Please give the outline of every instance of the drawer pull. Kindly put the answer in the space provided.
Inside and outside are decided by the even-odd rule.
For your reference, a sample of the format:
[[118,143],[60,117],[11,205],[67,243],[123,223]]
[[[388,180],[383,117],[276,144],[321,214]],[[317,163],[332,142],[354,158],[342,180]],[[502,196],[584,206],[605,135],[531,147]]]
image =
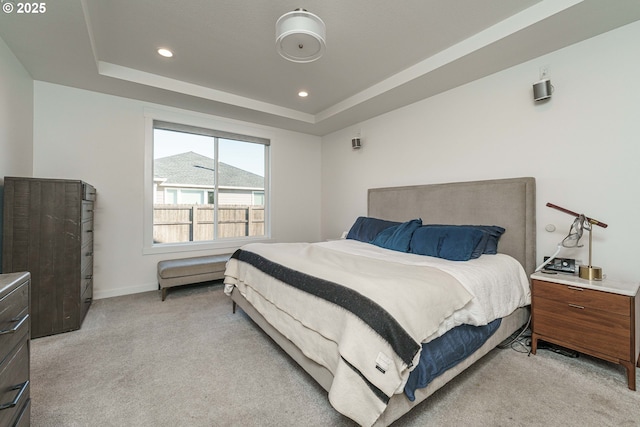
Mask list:
[[91,230],[86,230],[87,233],[91,233],[94,231],[90,229]]
[[573,304],[568,304],[570,307],[579,309],[583,309],[586,307],[582,306],[581,306]]
[[18,390],[20,390],[19,391],[13,401],[8,403],[2,404],[0,404],[0,411],[3,410],[12,408],[16,406],[20,400],[24,392],[29,384],[28,380],[24,382],[24,383],[16,385],[8,389],[11,391]]
[[20,320],[16,319],[12,321],[17,322],[17,323],[13,328],[5,330],[0,330],[0,335],[15,333],[21,326],[29,317],[29,314],[25,314]]
[[584,289],[582,288],[570,286],[568,286],[568,289],[579,291],[583,291]]
[[90,280],[92,279],[92,275],[86,275],[85,278],[86,280]]
[[93,252],[88,252],[84,255],[87,256],[93,256]]

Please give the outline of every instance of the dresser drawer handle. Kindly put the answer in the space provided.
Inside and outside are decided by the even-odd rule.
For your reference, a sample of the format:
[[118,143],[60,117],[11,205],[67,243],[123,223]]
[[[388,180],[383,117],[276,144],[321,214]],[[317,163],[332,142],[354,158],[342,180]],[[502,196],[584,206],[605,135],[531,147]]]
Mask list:
[[586,307],[582,306],[581,306],[573,304],[568,304],[570,307],[579,309],[583,309]]
[[87,280],[91,280],[93,276],[91,275],[86,275],[85,278]]
[[0,411],[3,410],[12,408],[16,406],[20,400],[24,392],[29,384],[28,380],[24,382],[24,383],[16,385],[8,389],[11,391],[18,390],[20,390],[19,391],[13,401],[9,403],[1,404],[0,405]]
[[583,291],[584,289],[582,288],[570,286],[568,286],[568,289],[579,291]]
[[90,229],[85,231],[88,233],[92,233],[94,231]]
[[29,314],[25,314],[20,320],[16,319],[12,321],[17,322],[17,323],[13,328],[5,330],[0,330],[0,335],[15,333],[21,326],[29,317]]
[[93,256],[93,252],[88,252],[84,254],[86,255],[84,256]]

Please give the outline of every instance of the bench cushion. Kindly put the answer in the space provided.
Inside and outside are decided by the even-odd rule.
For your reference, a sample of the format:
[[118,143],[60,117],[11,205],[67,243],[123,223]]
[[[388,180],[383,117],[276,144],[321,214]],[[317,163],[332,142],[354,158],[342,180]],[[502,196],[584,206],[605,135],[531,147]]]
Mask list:
[[214,255],[212,256],[194,257],[181,259],[160,261],[158,264],[158,277],[164,279],[168,279],[187,276],[195,276],[203,274],[209,274],[218,272],[223,273],[230,255]]
[[166,299],[167,289],[171,287],[223,279],[226,266],[226,262],[230,259],[230,254],[215,255],[160,261],[157,267],[158,285],[162,292],[162,301]]

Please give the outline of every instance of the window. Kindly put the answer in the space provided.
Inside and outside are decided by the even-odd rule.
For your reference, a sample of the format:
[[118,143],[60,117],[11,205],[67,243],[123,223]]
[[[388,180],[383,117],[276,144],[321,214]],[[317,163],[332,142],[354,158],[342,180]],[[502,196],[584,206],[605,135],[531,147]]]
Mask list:
[[152,246],[174,245],[178,243],[201,242],[258,238],[268,236],[268,218],[267,205],[269,139],[242,135],[157,120],[152,121],[152,173],[153,189],[149,199],[153,201],[152,216]]

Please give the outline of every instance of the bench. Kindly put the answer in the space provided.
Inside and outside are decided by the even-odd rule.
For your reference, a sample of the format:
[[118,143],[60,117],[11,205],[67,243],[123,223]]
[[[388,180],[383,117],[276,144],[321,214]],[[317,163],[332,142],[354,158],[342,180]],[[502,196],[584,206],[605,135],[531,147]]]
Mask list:
[[204,256],[162,261],[158,262],[157,271],[158,283],[158,287],[162,294],[162,302],[166,297],[168,288],[183,285],[223,279],[226,265],[226,262],[230,259],[231,254]]

